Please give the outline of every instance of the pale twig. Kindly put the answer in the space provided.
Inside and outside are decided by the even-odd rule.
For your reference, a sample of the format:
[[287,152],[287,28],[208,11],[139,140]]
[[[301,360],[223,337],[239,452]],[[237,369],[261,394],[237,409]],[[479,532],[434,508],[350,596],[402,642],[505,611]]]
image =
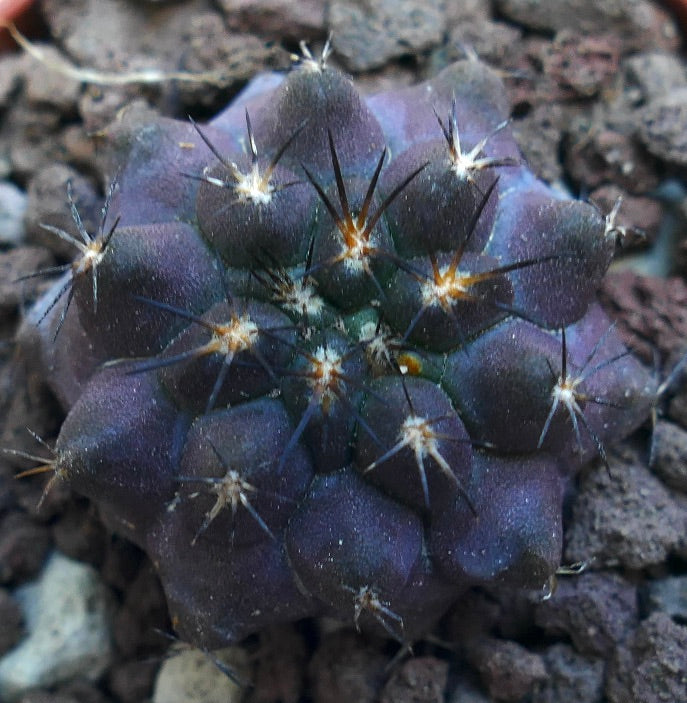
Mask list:
[[173,81],[192,83],[202,83],[224,88],[227,83],[227,75],[217,71],[212,71],[195,73],[182,71],[173,71],[169,72],[154,68],[123,73],[107,72],[75,66],[64,59],[47,55],[41,48],[30,41],[18,30],[14,23],[0,20],[0,27],[5,28],[17,44],[28,54],[47,68],[64,76],[83,83],[100,85],[119,86],[133,84],[155,84]]

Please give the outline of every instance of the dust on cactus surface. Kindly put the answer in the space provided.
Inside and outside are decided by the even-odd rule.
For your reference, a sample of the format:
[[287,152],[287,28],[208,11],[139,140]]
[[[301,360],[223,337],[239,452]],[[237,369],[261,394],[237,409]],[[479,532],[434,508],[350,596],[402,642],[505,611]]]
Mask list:
[[158,118],[142,129],[116,124],[108,135],[118,160],[97,231],[85,229],[69,187],[66,197],[79,237],[51,225],[46,228],[72,246],[77,258],[31,311],[23,334],[36,337],[49,384],[68,413],[57,439],[48,487],[63,482],[96,502],[108,524],[146,550],[159,572],[177,634],[202,648],[219,648],[275,624],[323,614],[408,644],[420,637],[471,587],[495,585],[544,591],[561,563],[563,498],[573,476],[588,462],[643,422],[657,395],[654,380],[625,348],[595,297],[615,251],[615,221],[590,204],[563,197],[533,176],[512,137],[503,85],[495,73],[473,57],[456,62],[425,83],[362,98],[351,79],[327,63],[327,47],[321,57],[306,52],[287,75],[258,80],[207,124]]

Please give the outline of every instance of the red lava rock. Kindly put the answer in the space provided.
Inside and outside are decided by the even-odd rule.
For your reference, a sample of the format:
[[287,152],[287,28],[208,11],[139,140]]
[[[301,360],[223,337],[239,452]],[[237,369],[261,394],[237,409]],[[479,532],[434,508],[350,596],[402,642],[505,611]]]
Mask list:
[[360,703],[372,703],[378,699],[378,695],[386,677],[384,670],[388,662],[387,657],[365,639],[348,630],[342,630],[325,637],[309,663],[310,692],[314,703],[340,703],[345,700]]
[[108,684],[110,689],[120,703],[138,703],[149,699],[157,671],[160,663],[156,661],[138,661],[132,660],[115,666],[109,671]]
[[382,692],[380,703],[443,703],[448,676],[448,663],[433,657],[416,657],[407,661],[393,673]]
[[65,151],[65,160],[72,164],[83,171],[86,171],[102,157],[102,149],[97,134],[102,126],[96,128],[94,124],[93,129],[86,125],[82,126],[80,125],[72,124],[64,128],[62,135],[62,141]]
[[92,185],[73,168],[63,165],[54,165],[38,172],[28,186],[28,204],[26,222],[26,235],[28,240],[46,247],[65,260],[70,261],[74,258],[76,248],[72,245],[44,229],[40,224],[47,224],[64,230],[82,241],[69,212],[65,207],[68,181],[72,183],[75,202],[87,231],[92,232],[96,229],[100,221],[100,204],[99,199]]
[[579,654],[569,645],[560,643],[549,647],[543,654],[548,675],[548,679],[537,687],[532,696],[530,703],[560,703],[564,702],[585,703],[600,703],[603,693],[604,662],[599,659],[590,659]]
[[144,561],[135,579],[130,583],[125,595],[124,603],[120,606],[115,614],[113,624],[114,638],[119,651],[126,656],[140,656],[142,651],[158,651],[162,645],[168,644],[159,632],[169,632],[168,618],[166,602],[158,579],[149,562]]
[[325,32],[325,16],[327,3],[323,0],[301,0],[297,3],[290,0],[219,0],[219,5],[225,14],[228,25],[233,29],[240,31],[259,31],[282,39],[305,40],[321,37]]
[[511,46],[502,64],[507,77],[506,86],[510,104],[514,107],[514,114],[518,118],[528,114],[529,110],[539,105],[556,104],[546,98],[553,89],[553,82],[543,73],[542,56],[548,50],[552,41],[539,36],[525,36]]
[[604,280],[600,294],[602,303],[616,320],[624,342],[647,363],[654,364],[654,350],[658,351],[662,360],[669,363],[666,368],[670,371],[670,363],[675,363],[684,351],[687,338],[687,285],[682,278],[674,277],[665,279],[643,276],[627,271],[610,272]]
[[179,38],[183,30],[188,27],[194,15],[207,8],[207,3],[196,0],[182,3],[171,13],[165,3],[142,2],[130,4],[124,9],[114,0],[42,0],[43,13],[49,20],[51,32],[59,44],[77,65],[109,71],[124,72],[146,67],[152,67],[164,70],[177,69],[179,60],[187,46],[182,47]]
[[75,697],[65,693],[42,691],[33,691],[22,697],[22,698],[20,703],[82,703]]
[[19,642],[23,634],[23,615],[18,603],[12,597],[6,589],[0,587],[0,622],[2,625],[0,628],[0,656],[8,651]]
[[112,536],[108,542],[106,552],[100,570],[101,576],[108,585],[120,591],[124,591],[134,580],[145,558],[142,551],[137,547],[124,539]]
[[66,77],[51,67],[64,60],[60,52],[54,47],[49,46],[43,48],[45,63],[32,62],[26,76],[26,97],[29,105],[37,107],[49,107],[64,117],[75,117],[78,98],[81,91],[81,85],[78,81]]
[[361,0],[336,0],[330,3],[328,15],[333,47],[348,69],[352,71],[364,71],[381,67],[391,59],[425,50],[440,43],[446,28],[446,24],[441,2],[437,0],[379,0],[374,4]]
[[566,28],[557,32],[553,40],[545,39],[540,36],[528,36],[518,41],[515,36],[507,45],[507,52],[502,55],[496,54],[494,59],[504,67],[511,103],[521,115],[529,107],[541,106],[550,107],[558,103],[570,103],[582,113],[586,113],[584,101],[602,93],[602,101],[606,99],[604,93],[617,78],[620,62],[620,43],[617,37],[601,31],[605,28],[600,27],[590,34],[580,33]]
[[260,644],[255,656],[256,664],[253,677],[254,685],[250,692],[249,703],[297,703],[301,700],[303,689],[303,674],[308,654],[307,647],[302,635],[291,624],[272,628],[260,634]]
[[490,638],[484,638],[467,654],[471,663],[478,671],[491,697],[499,701],[518,701],[533,690],[535,686],[547,679],[546,669],[542,657],[529,651],[515,642]]
[[687,528],[687,511],[674,500],[664,485],[643,466],[633,450],[627,449],[621,454],[615,451],[610,458],[612,478],[603,467],[594,468],[582,480],[572,508],[573,516],[567,534],[568,543],[564,558],[570,562],[593,560],[596,567],[620,566],[631,569],[640,569],[662,562],[679,544]]
[[[287,63],[285,54],[275,45],[270,45],[262,39],[250,34],[227,31],[220,14],[213,12],[197,12],[191,17],[188,26],[179,34],[179,42],[189,47],[184,62],[184,70],[194,73],[219,72],[224,76],[227,85],[241,81],[247,81],[255,75],[257,67],[268,68],[286,68]],[[226,100],[226,85],[213,86],[205,82],[190,83],[186,82],[178,85],[180,101],[196,110],[200,107],[214,112],[224,105]],[[280,56],[282,60],[281,65],[276,65]],[[302,3],[292,3],[298,7]]]
[[452,675],[452,690],[447,699],[447,703],[492,703],[492,699],[486,695],[480,687],[469,677],[463,672],[459,672],[455,678]]
[[[0,425],[0,448],[26,452],[51,459],[49,451],[40,445],[27,428],[44,438],[52,438],[61,415],[52,396],[48,394],[41,381],[14,360],[4,365],[0,365],[0,405],[3,421]],[[44,495],[45,477],[41,475],[16,481],[15,476],[23,469],[35,467],[36,463],[0,451],[0,504],[7,503],[7,507],[18,505],[31,516],[46,520],[64,507],[64,502],[70,494],[69,487],[58,481],[45,496],[39,512],[38,505]],[[3,536],[0,529],[0,543]],[[19,353],[15,348],[15,354],[19,357]]]
[[[479,57],[487,63],[499,65],[510,59],[513,48],[521,40],[522,34],[521,30],[505,23],[492,21],[482,16],[482,12],[486,6],[482,3],[478,9],[470,16],[466,16],[462,21],[457,21],[451,28],[447,55],[456,59],[464,54],[459,47],[469,47],[476,52]],[[463,3],[452,3],[456,7],[463,7]],[[450,47],[456,47],[456,53],[452,52]],[[448,22],[452,21],[447,18]]]
[[104,527],[98,518],[95,509],[88,501],[74,499],[68,505],[66,510],[56,521],[52,526],[53,539],[60,552],[73,559],[89,563],[97,567],[101,564],[104,557],[106,543],[108,538]]
[[674,49],[679,42],[679,33],[674,22],[666,12],[647,0],[636,0],[629,2],[622,0],[548,0],[542,3],[538,0],[497,0],[496,7],[504,15],[515,21],[535,30],[556,31],[567,29],[587,34],[597,32],[599,26],[623,39],[623,51],[635,50],[643,48],[659,48]]
[[59,689],[60,693],[72,698],[79,703],[108,703],[112,700],[99,690],[95,684],[83,679],[77,679],[67,683]]
[[687,431],[670,422],[659,420],[654,428],[653,439],[653,460],[652,469],[665,484],[677,490],[687,493]]
[[550,183],[564,180],[564,172],[559,153],[563,136],[568,129],[577,109],[575,106],[550,103],[538,105],[525,116],[513,121],[513,131],[526,157],[528,163],[538,176]]
[[34,299],[44,284],[39,278],[31,278],[18,284],[17,279],[29,275],[52,264],[53,260],[48,251],[40,247],[22,246],[0,253],[0,315],[13,314],[24,302]]
[[655,613],[640,625],[626,648],[620,648],[611,662],[607,675],[606,692],[610,703],[627,703],[634,700],[643,703],[685,703],[687,699],[687,627],[677,625],[664,613]]
[[15,505],[14,504],[14,499],[12,483],[12,479],[6,475],[0,474],[0,515]]
[[681,386],[682,390],[671,399],[668,410],[668,416],[687,430],[687,384],[685,381],[686,377],[683,372]]
[[637,592],[635,587],[616,574],[592,572],[560,579],[557,590],[549,600],[539,603],[535,609],[535,622],[548,635],[569,637],[578,653],[589,656],[604,656],[638,624]]
[[650,197],[633,195],[627,191],[613,184],[608,184],[598,188],[590,194],[589,200],[598,206],[604,214],[610,213],[620,197],[622,201],[616,220],[621,248],[625,249],[637,245],[652,243],[656,237],[664,212],[663,207],[660,202]]
[[470,590],[452,607],[445,619],[447,636],[450,641],[467,642],[484,636],[500,621],[501,609],[499,604],[494,598],[480,590]]
[[[278,52],[286,58],[286,53],[256,37],[231,31],[225,25],[223,15],[210,9],[211,4],[202,0],[191,0],[181,3],[142,2],[129,4],[125,7],[113,0],[44,0],[41,7],[50,24],[51,31],[71,60],[80,65],[109,73],[126,74],[152,69],[167,72],[180,70],[193,73],[213,72],[213,81],[182,82],[164,81],[146,85],[146,99],[162,106],[168,112],[188,113],[187,105],[217,108],[220,94],[224,102],[228,88],[272,66]],[[134,91],[124,91],[129,96],[141,95],[140,87]],[[101,91],[109,94],[109,86]]]
[[25,77],[26,69],[26,63],[23,56],[19,54],[2,55],[0,47],[0,106],[4,109],[9,108],[16,98],[17,89],[19,90]]
[[[558,158],[563,136],[586,105],[552,104],[550,100],[592,94],[607,86],[617,54],[610,53],[597,32],[613,30],[622,43],[621,51],[644,44],[647,53],[622,60],[628,74],[646,104],[685,86],[679,57],[654,55],[655,47],[673,47],[677,39],[653,2],[623,2],[620,14],[605,20],[620,0],[552,0],[533,9],[527,0],[497,0],[499,7],[520,5],[526,24],[538,21],[537,13],[550,13],[552,42],[539,36],[523,43],[521,26],[491,21],[490,3],[470,0],[447,5],[445,20],[450,39],[473,47],[478,54],[511,69],[513,54],[527,54],[527,76],[508,80],[512,92],[533,108],[521,123],[527,157],[550,182],[566,177]],[[79,64],[121,71],[145,66],[168,67],[183,54],[185,70],[214,70],[226,62],[229,71],[255,72],[274,56],[253,35],[236,36],[233,29],[288,40],[325,38],[326,0],[219,0],[229,31],[204,1],[127,3],[109,0],[43,0],[50,29]],[[44,166],[58,158],[91,173],[99,143],[82,134],[102,129],[121,108],[142,95],[139,87],[79,89],[78,109],[84,122],[64,126],[64,115],[73,116],[75,87],[58,96],[61,78],[46,76],[18,54],[0,59],[0,102],[4,119],[0,168],[17,181],[38,183],[43,175],[46,190],[35,193],[31,204],[33,233],[40,237],[38,221],[50,221],[50,212],[65,212],[66,175],[57,177]],[[138,703],[148,697],[155,662],[139,660],[167,643],[152,632],[154,625],[169,629],[159,585],[153,575],[135,576],[147,561],[136,548],[117,540],[106,545],[101,571],[123,594],[116,633],[123,655],[137,658],[113,666],[105,680],[111,699],[87,685],[29,693],[21,703]],[[591,120],[589,130],[573,134],[567,147],[572,177],[589,188],[601,186],[592,196],[608,212],[616,198],[606,182],[614,180],[626,194],[619,222],[650,228],[658,219],[656,203],[633,195],[658,185],[657,162],[629,132]],[[562,581],[552,601],[537,608],[537,623],[550,635],[569,637],[579,651],[592,651],[605,641],[604,659],[635,622],[634,588],[618,577],[591,573]],[[653,539],[669,523],[687,508],[676,499],[663,503],[662,494],[643,473],[630,470],[621,487],[638,493],[613,492],[611,484],[591,482],[593,497],[575,515],[595,531],[594,515],[601,524],[599,555],[611,559],[618,538],[623,559],[636,563],[629,541],[646,539],[657,560],[668,551],[672,536],[654,548]],[[685,628],[654,618],[641,625],[629,648],[620,650],[609,676],[608,698],[612,703],[684,701]],[[584,658],[566,644],[555,644],[529,663],[533,669],[543,662],[547,676],[527,688],[527,651],[497,639],[496,651],[482,656],[495,667],[488,675],[496,693],[513,701],[512,681],[530,692],[530,703],[598,703],[602,663]],[[611,274],[609,304],[616,307],[629,338],[635,338],[649,364],[656,346],[668,368],[687,338],[687,287],[682,279],[638,279],[617,290]],[[350,632],[325,637],[310,670],[318,701],[378,701],[388,659],[379,649]],[[50,545],[50,531],[16,509],[16,501],[33,510],[43,490],[41,479],[17,482],[0,454],[0,573],[13,581],[28,578],[41,567],[37,555]],[[300,700],[307,652],[301,635],[291,627],[261,648],[256,664],[258,687],[251,692],[250,703]],[[27,425],[48,437],[41,425],[56,409],[28,403],[19,389],[24,380],[11,378],[0,366],[0,426],[4,423],[0,446],[38,450],[23,428]],[[457,640],[469,641],[499,621],[499,636],[519,634],[516,624],[503,629],[508,607],[485,598],[467,601],[452,617]],[[26,248],[0,254],[0,315],[14,315],[21,293],[8,281],[51,263],[46,251]],[[668,423],[658,423],[655,473],[668,485],[684,490],[683,431]],[[93,528],[81,505],[60,517],[61,504],[51,533],[64,547],[93,561],[100,539],[77,534],[80,523]],[[182,31],[103,32],[104,14],[124,8],[129,18],[143,11],[158,18],[177,14]],[[677,132],[680,104],[668,111],[647,112],[644,139],[660,158],[669,158],[648,140],[684,151]],[[207,110],[213,99],[207,86],[177,86],[146,89],[141,105],[163,93],[170,102],[155,102],[170,111],[200,99]],[[437,684],[427,667],[410,661],[396,671],[384,689],[390,700],[419,692],[401,681],[410,669],[411,679]],[[0,643],[19,637],[11,626],[17,604],[7,605],[0,588]],[[486,695],[460,684],[449,698],[454,703],[488,703]],[[85,180],[87,198],[78,205],[91,224],[97,223],[100,208],[90,183]],[[671,402],[670,415],[687,429],[687,388]],[[131,55],[131,42],[146,41],[147,55]],[[633,535],[615,535],[629,513]],[[43,281],[36,278],[23,285],[27,299]],[[466,11],[474,21],[453,21],[449,15]],[[48,498],[40,517],[49,514],[57,488]],[[73,252],[68,245],[57,254],[70,258]],[[637,108],[627,114],[628,123],[640,115]],[[640,525],[647,518],[650,528],[645,536]],[[519,663],[510,679],[509,665],[513,661]],[[2,362],[12,350],[2,347]],[[68,171],[78,184],[77,171]]]
[[447,23],[450,29],[462,23],[484,21],[492,18],[493,12],[488,3],[484,3],[483,0],[462,0],[461,2],[447,3],[444,10]]
[[542,57],[544,74],[550,77],[561,92],[557,99],[572,99],[592,97],[613,81],[619,68],[621,43],[619,38],[613,35],[593,35],[587,36],[565,29],[557,33],[553,42],[547,45]]
[[0,583],[15,583],[27,580],[36,575],[40,570],[51,543],[48,528],[34,523],[29,518],[25,513],[16,511],[6,514],[0,521]]
[[493,632],[500,638],[526,642],[531,639],[536,629],[534,622],[534,608],[548,592],[549,584],[543,584],[536,590],[532,590],[515,593],[510,589],[504,588],[493,592],[499,600],[500,608],[500,613]]
[[3,113],[3,139],[8,157],[10,170],[19,182],[23,182],[39,171],[62,159],[64,155],[60,132],[64,123],[63,118],[58,111],[50,107],[29,105],[25,95],[21,94],[11,101],[11,109]]
[[[149,103],[141,101],[139,97],[140,93],[135,86],[114,87],[104,91],[96,87],[89,87],[81,93],[78,108],[83,124],[78,126],[78,133],[82,139],[85,132],[90,134],[107,135],[107,126],[114,122],[118,115],[125,114],[130,111],[133,105],[143,104],[150,111]],[[99,140],[91,138],[87,140],[93,150],[100,146]],[[68,131],[65,136],[65,140],[69,145],[75,140]],[[91,165],[97,159],[93,159],[87,164]]]
[[593,122],[584,119],[578,128],[571,133],[565,152],[565,165],[574,180],[589,189],[594,189],[608,182],[613,182],[632,193],[643,194],[657,187],[659,180],[654,160],[636,140],[633,136],[609,127],[600,119]]

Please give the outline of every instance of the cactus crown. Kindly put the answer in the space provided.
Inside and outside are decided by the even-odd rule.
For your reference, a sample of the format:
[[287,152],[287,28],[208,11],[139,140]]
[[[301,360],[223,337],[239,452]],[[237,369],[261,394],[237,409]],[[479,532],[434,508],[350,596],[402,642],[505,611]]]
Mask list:
[[[270,92],[243,95],[207,126],[165,120],[134,134],[122,122],[110,128],[111,141],[124,163],[108,194],[100,230],[94,237],[85,231],[69,192],[68,199],[80,238],[50,227],[81,253],[34,313],[50,383],[68,411],[49,470],[98,502],[106,519],[144,548],[158,567],[181,636],[205,647],[219,646],[275,622],[326,613],[405,641],[419,636],[471,585],[496,583],[540,588],[560,565],[562,492],[571,475],[609,441],[637,426],[656,394],[651,380],[623,347],[594,299],[614,251],[613,224],[585,203],[563,199],[531,176],[512,139],[499,80],[477,60],[460,61],[421,86],[362,99],[348,78],[305,49],[297,68]],[[89,349],[75,362],[68,349],[85,347]]]

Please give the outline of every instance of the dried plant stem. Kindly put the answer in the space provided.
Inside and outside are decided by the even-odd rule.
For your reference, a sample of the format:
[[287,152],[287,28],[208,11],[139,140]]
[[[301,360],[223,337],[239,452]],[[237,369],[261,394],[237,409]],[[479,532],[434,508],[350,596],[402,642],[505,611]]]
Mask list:
[[202,83],[220,87],[226,86],[228,76],[217,71],[195,73],[180,71],[174,71],[168,72],[155,68],[125,73],[102,72],[97,70],[77,67],[65,60],[47,56],[39,47],[28,40],[17,28],[14,23],[0,20],[0,27],[6,28],[16,43],[28,54],[47,68],[64,76],[83,83],[102,85],[117,86],[133,84],[155,84],[171,81],[177,81],[191,83]]

